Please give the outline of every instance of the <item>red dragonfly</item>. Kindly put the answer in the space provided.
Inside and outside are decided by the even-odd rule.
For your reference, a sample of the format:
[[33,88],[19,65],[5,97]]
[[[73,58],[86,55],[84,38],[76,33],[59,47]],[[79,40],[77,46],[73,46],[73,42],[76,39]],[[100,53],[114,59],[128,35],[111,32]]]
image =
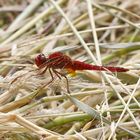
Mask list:
[[51,83],[54,79],[53,74],[51,73],[55,73],[58,78],[61,79],[61,77],[65,77],[67,82],[67,91],[69,92],[68,80],[66,76],[63,74],[57,71],[57,69],[64,69],[68,70],[69,73],[73,74],[78,70],[90,70],[103,71],[120,72],[126,72],[130,70],[125,68],[120,67],[104,66],[93,65],[82,62],[81,61],[73,60],[68,56],[60,52],[56,52],[51,54],[47,57],[46,58],[44,54],[39,54],[35,59],[35,63],[39,69],[41,69],[46,68],[40,73],[42,74],[46,72],[46,70],[49,70],[50,74],[52,78],[52,80],[48,83]]

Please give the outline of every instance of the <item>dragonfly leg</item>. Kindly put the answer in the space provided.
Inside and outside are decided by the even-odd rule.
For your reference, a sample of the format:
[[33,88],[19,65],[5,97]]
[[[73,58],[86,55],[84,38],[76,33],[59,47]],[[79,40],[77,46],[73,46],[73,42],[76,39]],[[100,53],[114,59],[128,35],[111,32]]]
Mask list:
[[48,67],[46,67],[43,71],[38,73],[38,75],[42,75],[43,74],[47,71]]
[[[51,80],[46,84],[45,84],[40,88],[44,88],[52,82],[53,82],[54,78],[51,70],[50,69],[49,67],[49,72],[51,76]],[[37,92],[35,95],[34,94],[32,98],[35,98],[38,94]],[[46,67],[45,69],[47,70]]]
[[65,78],[66,79],[67,87],[67,92],[70,93],[69,87],[69,83],[67,77],[63,74],[59,72],[54,69],[52,69],[54,73],[58,76],[59,74],[59,78],[61,76]]
[[43,85],[43,88],[53,82],[54,78],[51,70],[49,67],[49,72],[51,76],[51,79],[47,84]]
[[56,70],[53,69],[53,71],[57,77],[61,80],[61,78],[62,74],[60,77],[60,73],[59,75]]

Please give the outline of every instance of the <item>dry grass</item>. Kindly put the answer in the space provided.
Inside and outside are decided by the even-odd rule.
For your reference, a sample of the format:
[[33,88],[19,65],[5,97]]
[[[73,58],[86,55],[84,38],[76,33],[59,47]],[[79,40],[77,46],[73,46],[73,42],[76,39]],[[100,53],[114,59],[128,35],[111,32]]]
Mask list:
[[[32,0],[29,4],[29,1],[7,1],[1,0],[0,15],[1,19],[0,24],[0,110],[0,140],[7,139],[9,140],[32,139],[36,140],[41,139],[51,140],[64,139],[70,140],[103,139],[101,140],[112,139],[140,139],[140,101],[139,94],[140,82],[139,77],[140,39],[139,35],[140,23],[140,5],[139,0],[109,0],[105,1],[101,0],[96,3],[92,0],[81,1],[75,0],[58,0],[57,2],[53,0],[46,1],[40,0],[41,1]],[[49,81],[51,77],[49,72],[39,76],[39,71],[34,64],[34,58],[40,53],[47,55],[56,51],[60,51],[65,53],[73,59],[77,59],[89,63],[93,63],[97,65],[107,65],[125,67],[130,69],[130,71],[123,73],[100,72],[92,71],[78,71],[76,77],[72,77],[67,74],[68,79],[71,92],[70,97],[67,93],[65,77],[61,79],[57,78],[50,84],[43,88],[41,87]],[[65,71],[59,70],[65,73]]]

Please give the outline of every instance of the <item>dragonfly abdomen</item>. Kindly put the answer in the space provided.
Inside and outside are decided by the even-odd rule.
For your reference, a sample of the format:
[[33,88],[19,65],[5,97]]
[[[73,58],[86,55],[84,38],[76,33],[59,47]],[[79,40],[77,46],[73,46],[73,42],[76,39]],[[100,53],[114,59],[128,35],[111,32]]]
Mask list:
[[87,64],[83,62],[77,61],[73,61],[73,65],[72,65],[74,70],[93,70],[93,66],[89,64]]
[[73,61],[73,69],[78,70],[89,70],[104,71],[119,72],[124,72],[128,71],[128,69],[119,67],[104,66],[92,65],[82,62],[78,61]]

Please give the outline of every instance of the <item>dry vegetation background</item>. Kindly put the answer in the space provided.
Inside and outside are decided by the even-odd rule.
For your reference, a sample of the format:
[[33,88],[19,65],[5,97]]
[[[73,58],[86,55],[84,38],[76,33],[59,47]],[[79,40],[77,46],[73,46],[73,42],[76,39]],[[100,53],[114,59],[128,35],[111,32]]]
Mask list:
[[[103,140],[110,139],[117,140],[140,139],[140,82],[139,78],[140,72],[140,20],[140,0],[101,0],[97,1],[93,0],[7,0],[0,0],[0,90],[0,140],[40,140],[38,139],[55,140],[61,139],[70,140]],[[47,55],[57,51],[63,52],[74,59],[100,65],[107,65],[125,67],[130,69],[130,71],[123,73],[100,72],[92,71],[78,71],[76,77],[72,77],[67,75],[71,92],[71,97],[66,94],[66,83],[65,78],[61,79],[57,78],[50,84],[43,88],[41,87],[51,79],[50,75],[47,71],[44,75],[38,75],[39,71],[34,64],[34,58],[40,53]],[[67,73],[63,70],[59,70],[65,73]]]

